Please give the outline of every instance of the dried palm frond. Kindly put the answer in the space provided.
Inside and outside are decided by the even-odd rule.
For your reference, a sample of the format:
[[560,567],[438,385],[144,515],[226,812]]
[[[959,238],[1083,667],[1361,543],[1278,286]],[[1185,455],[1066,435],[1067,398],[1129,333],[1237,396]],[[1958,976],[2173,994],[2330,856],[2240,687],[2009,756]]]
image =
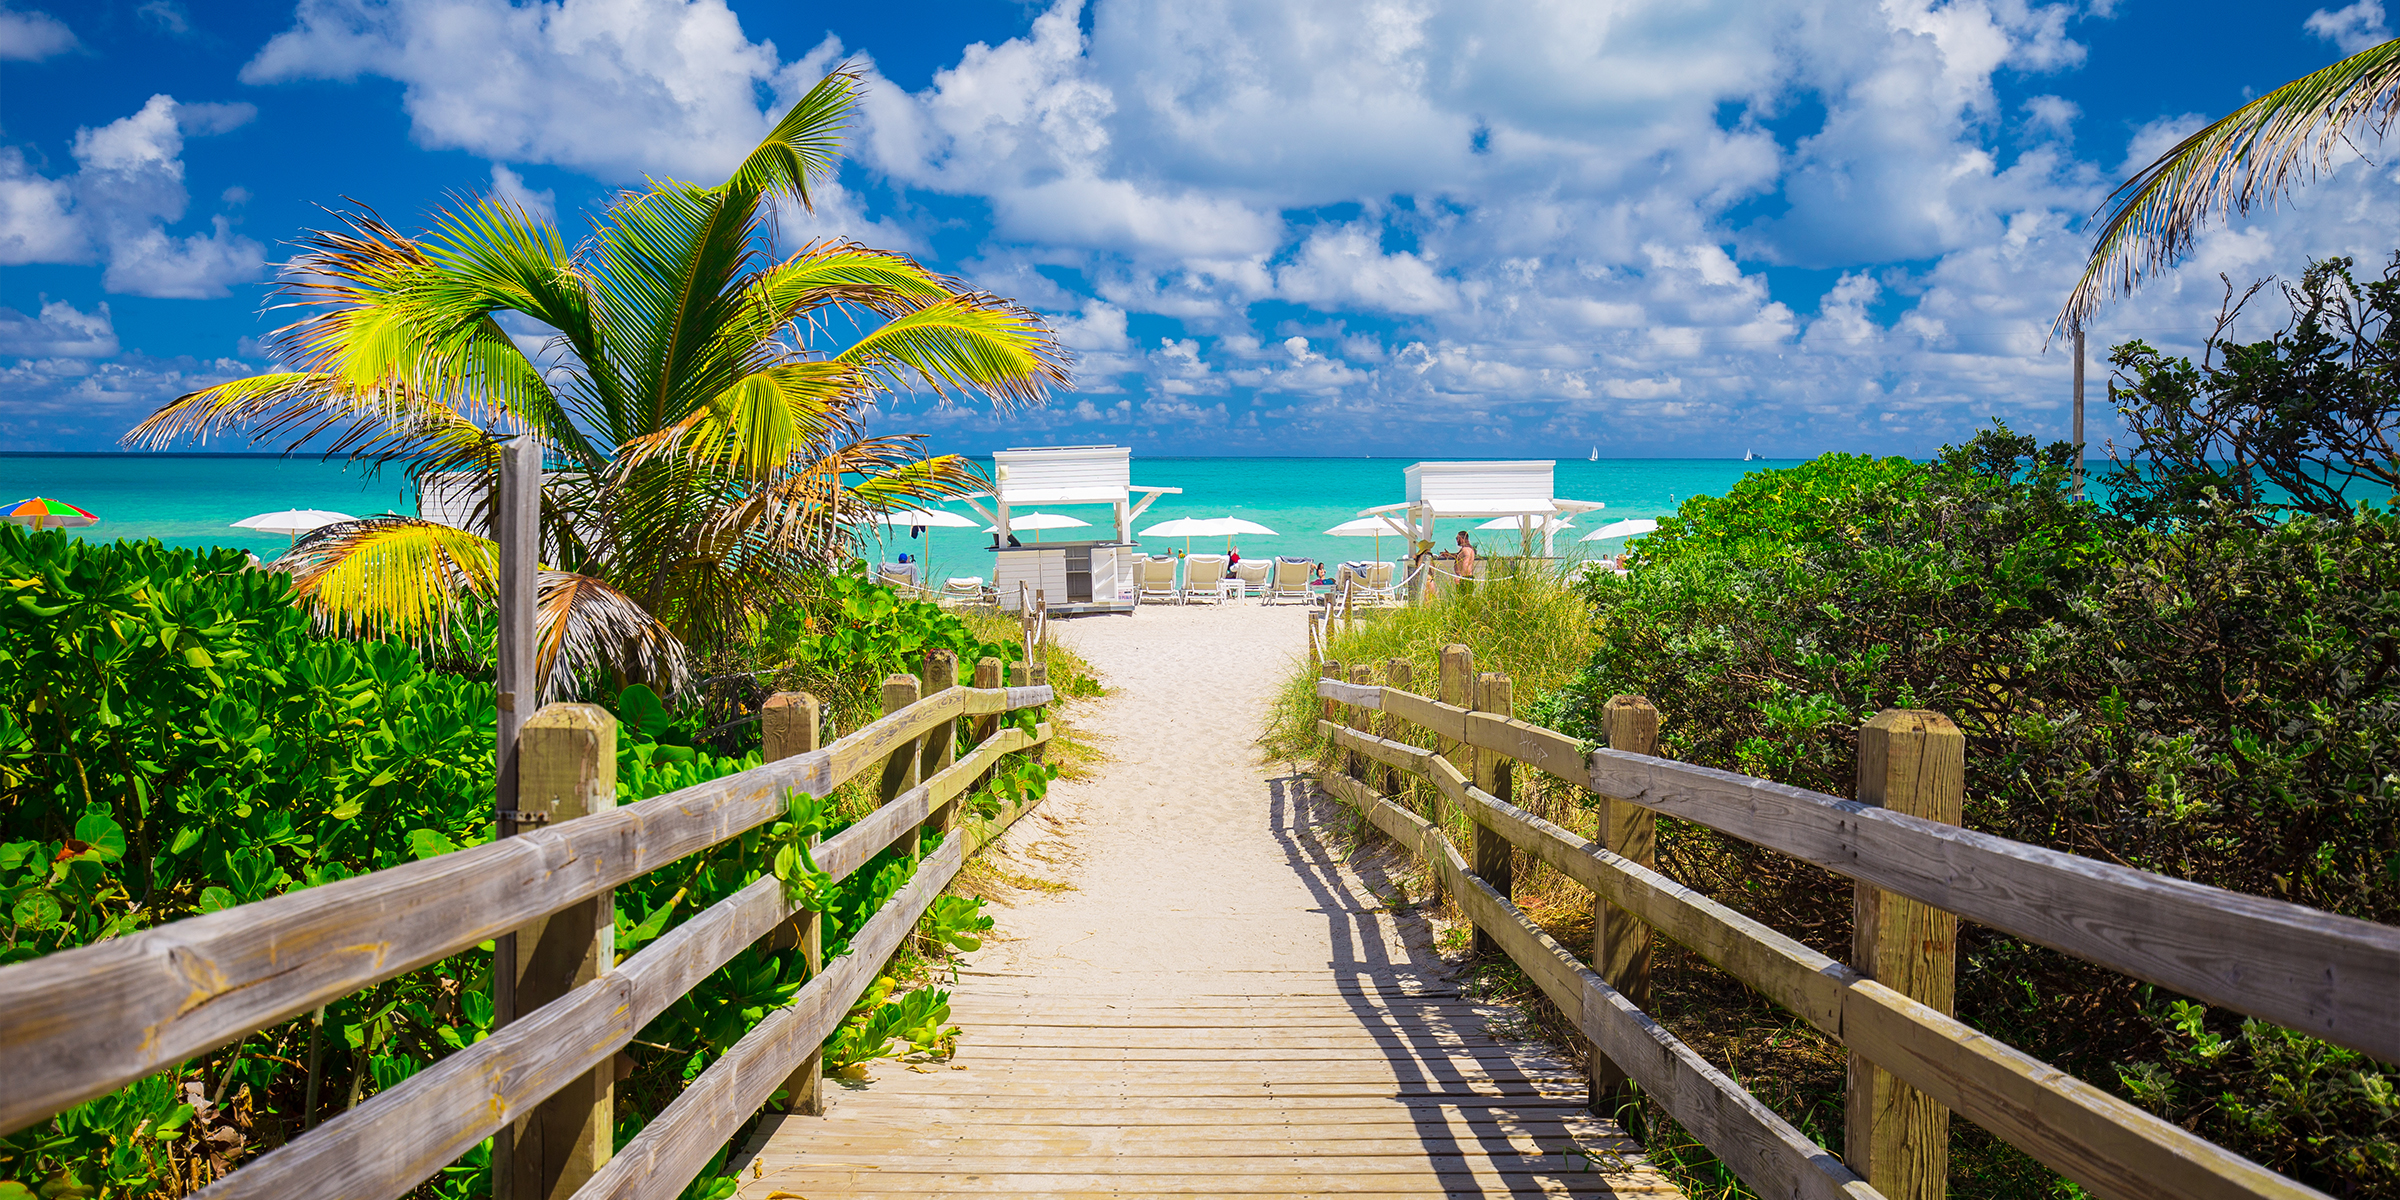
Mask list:
[[620,674],[626,682],[645,682],[662,695],[672,697],[690,685],[690,663],[684,644],[635,602],[597,578],[560,571],[544,570],[538,575],[536,669],[545,703],[577,696],[579,680],[601,681]]
[[2215,213],[2247,214],[2255,207],[2279,201],[2299,181],[2330,169],[2338,149],[2350,148],[2353,130],[2370,129],[2380,139],[2400,114],[2400,39],[2360,52],[2263,95],[2183,140],[2119,187],[2103,207],[2110,217],[2097,236],[2086,268],[2055,321],[2053,333],[2084,328],[2106,297],[2131,293],[2145,278],[2177,262],[2191,247],[2206,218]]

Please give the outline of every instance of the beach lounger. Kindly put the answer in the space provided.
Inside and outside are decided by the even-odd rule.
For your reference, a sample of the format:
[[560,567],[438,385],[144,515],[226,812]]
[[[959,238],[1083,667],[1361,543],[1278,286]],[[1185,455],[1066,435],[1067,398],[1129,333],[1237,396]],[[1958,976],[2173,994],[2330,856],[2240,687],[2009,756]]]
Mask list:
[[1137,603],[1162,601],[1175,602],[1181,600],[1175,584],[1176,564],[1172,557],[1160,556],[1142,559],[1138,567],[1140,586]]
[[943,587],[935,599],[945,606],[969,606],[997,604],[996,591],[986,586],[983,577],[952,577],[945,580]]
[[1293,598],[1307,604],[1312,597],[1309,583],[1316,566],[1310,560],[1278,557],[1274,562],[1272,582],[1263,602],[1270,604]]
[[1270,585],[1271,563],[1257,560],[1247,560],[1235,566],[1234,574],[1241,584],[1246,596],[1263,597]]
[[1359,589],[1356,595],[1357,600],[1363,603],[1392,604],[1401,601],[1400,588],[1395,581],[1396,564],[1391,562],[1370,562],[1357,565],[1361,568],[1353,574]]
[[894,563],[888,562],[880,565],[878,572],[878,581],[912,594],[919,590],[917,575],[917,565],[913,563]]
[[1225,599],[1225,557],[1220,555],[1190,555],[1184,561],[1185,582],[1182,591],[1184,603],[1199,601],[1217,603]]

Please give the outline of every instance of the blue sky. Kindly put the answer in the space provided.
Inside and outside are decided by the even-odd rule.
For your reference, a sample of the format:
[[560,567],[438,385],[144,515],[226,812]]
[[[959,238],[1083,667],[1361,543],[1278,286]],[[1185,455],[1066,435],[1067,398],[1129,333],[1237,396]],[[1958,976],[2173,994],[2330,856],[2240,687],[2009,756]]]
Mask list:
[[[2066,432],[2069,362],[2042,338],[2083,257],[2083,219],[2127,170],[2246,98],[2387,35],[2381,6],[2260,3],[1681,0],[1494,4],[1465,0],[933,2],[891,6],[662,0],[300,0],[294,3],[0,2],[0,449],[102,449],[163,399],[264,367],[265,285],[292,238],[353,201],[411,228],[454,198],[501,191],[557,215],[571,238],[612,191],[658,174],[715,183],[789,100],[842,60],[867,68],[869,91],[840,180],[785,238],[840,235],[911,253],[1042,310],[1079,355],[1078,389],[1015,417],[893,396],[879,419],[952,448],[1110,440],[1150,453],[1608,456],[1926,452],[1996,417],[2047,436]],[[2190,348],[2217,308],[2220,272],[2244,282],[2342,252],[2380,266],[2400,241],[2392,166],[2374,143],[2281,211],[2215,231],[2184,266],[2096,322],[2094,349],[2129,336]],[[2112,430],[2094,365],[2093,441]]]

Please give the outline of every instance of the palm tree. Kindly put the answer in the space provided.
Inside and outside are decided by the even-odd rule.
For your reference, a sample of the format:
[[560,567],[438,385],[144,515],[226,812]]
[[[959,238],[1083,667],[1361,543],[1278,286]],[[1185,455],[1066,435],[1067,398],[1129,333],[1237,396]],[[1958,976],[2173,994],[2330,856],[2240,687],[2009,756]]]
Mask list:
[[[686,647],[719,648],[807,573],[842,555],[855,540],[843,518],[954,494],[975,482],[963,457],[921,455],[919,436],[861,436],[861,410],[894,390],[980,396],[1003,408],[1035,403],[1067,380],[1068,359],[1037,315],[897,255],[846,241],[816,241],[781,259],[769,255],[775,201],[811,208],[810,183],[832,170],[858,90],[855,73],[832,73],[787,113],[725,183],[710,187],[666,180],[617,198],[588,240],[570,250],[553,227],[495,199],[438,214],[434,230],[412,239],[367,213],[309,235],[280,285],[282,304],[305,314],[274,335],[282,370],[195,391],[160,408],[125,439],[152,446],[235,428],[376,461],[488,490],[497,474],[499,438],[530,430],[552,458],[543,498],[542,674],[554,696],[596,668],[673,683]],[[321,529],[288,557],[297,587],[329,624],[350,631],[424,638],[442,635],[465,605],[493,593],[494,551],[480,536],[415,518],[385,517]],[[503,316],[542,333],[512,338]]]
[[2119,187],[2104,206],[2110,218],[2097,237],[2087,266],[2054,325],[2054,329],[2082,330],[2107,296],[2129,294],[2144,278],[2175,263],[2191,246],[2201,225],[2212,212],[2243,214],[2283,197],[2303,173],[2310,178],[2331,167],[2336,148],[2349,146],[2352,130],[2369,126],[2380,139],[2400,113],[2400,38],[2360,52],[2262,95],[2182,141]]

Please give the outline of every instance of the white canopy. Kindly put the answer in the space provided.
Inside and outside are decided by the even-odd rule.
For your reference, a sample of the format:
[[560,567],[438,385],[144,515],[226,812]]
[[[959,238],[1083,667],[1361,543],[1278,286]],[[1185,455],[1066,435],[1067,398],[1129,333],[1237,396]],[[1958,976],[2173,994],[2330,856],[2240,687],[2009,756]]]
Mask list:
[[1359,511],[1362,518],[1394,513],[1402,535],[1419,542],[1432,541],[1435,521],[1446,518],[1503,518],[1481,527],[1488,529],[1518,528],[1529,541],[1538,532],[1544,555],[1552,553],[1552,537],[1571,515],[1603,509],[1602,503],[1558,498],[1553,493],[1554,462],[1547,460],[1498,461],[1420,462],[1405,468],[1406,501]]
[[256,515],[234,522],[231,526],[264,532],[295,536],[331,524],[353,521],[359,519],[348,514],[327,510],[287,510]]
[[[1092,523],[1062,514],[1030,512],[1019,515],[1012,515],[1009,519],[1010,531],[1087,527]],[[997,526],[982,529],[986,533],[997,532]]]
[[[1181,489],[1130,484],[1130,449],[1113,445],[1022,447],[996,451],[993,456],[994,491],[961,498],[995,527],[1027,528],[1009,516],[1012,506],[1039,504],[1109,504],[1113,509],[1118,540],[1131,541],[1132,522],[1161,495],[1180,493]],[[1138,503],[1132,500],[1132,492],[1145,494]]]
[[1605,525],[1579,539],[1586,542],[1633,536],[1657,531],[1658,523],[1655,519],[1644,519],[1624,520]]

